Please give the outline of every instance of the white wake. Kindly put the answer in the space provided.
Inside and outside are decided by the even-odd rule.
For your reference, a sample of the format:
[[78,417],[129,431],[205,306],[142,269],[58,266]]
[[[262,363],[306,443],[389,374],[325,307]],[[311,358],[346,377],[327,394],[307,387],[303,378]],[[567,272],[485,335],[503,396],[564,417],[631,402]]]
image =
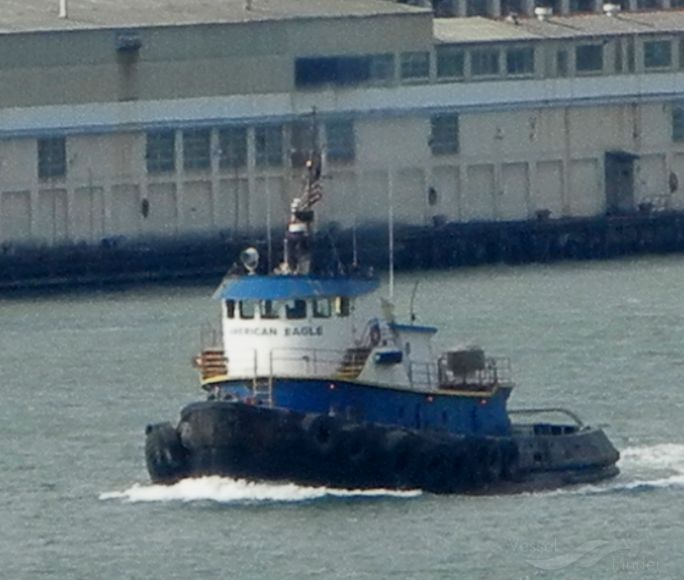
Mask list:
[[546,493],[557,494],[596,494],[622,492],[637,492],[667,489],[684,489],[684,444],[672,443],[628,447],[620,451],[621,457],[619,462],[620,474],[616,478],[602,483],[586,485],[568,489],[561,489]]
[[317,500],[325,498],[379,498],[383,497],[410,498],[422,495],[419,490],[403,491],[380,489],[363,490],[355,489],[339,489],[323,487],[309,487],[288,483],[281,484],[249,482],[245,480],[211,476],[182,480],[173,485],[145,485],[135,484],[123,491],[106,492],[99,495],[100,500],[121,500],[128,503],[147,502],[167,502],[174,501],[185,502],[208,501],[224,504],[237,503],[280,502],[297,502]]

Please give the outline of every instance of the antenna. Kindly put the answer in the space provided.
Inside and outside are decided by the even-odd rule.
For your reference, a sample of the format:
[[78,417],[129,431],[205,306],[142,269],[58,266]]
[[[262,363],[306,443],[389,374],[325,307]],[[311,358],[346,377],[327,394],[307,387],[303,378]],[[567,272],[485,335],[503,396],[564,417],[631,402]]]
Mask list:
[[414,309],[414,303],[417,291],[420,281],[421,280],[416,280],[413,289],[410,301],[410,321],[413,325],[414,321],[415,323],[416,317]]
[[389,299],[391,302],[394,298],[394,207],[393,203],[394,193],[394,188],[393,169],[390,165],[388,172],[388,214],[389,254]]
[[268,174],[264,178],[264,182],[266,202],[266,223],[267,233],[266,231],[267,239],[267,271],[270,273],[272,269],[273,253],[271,214],[271,199]]

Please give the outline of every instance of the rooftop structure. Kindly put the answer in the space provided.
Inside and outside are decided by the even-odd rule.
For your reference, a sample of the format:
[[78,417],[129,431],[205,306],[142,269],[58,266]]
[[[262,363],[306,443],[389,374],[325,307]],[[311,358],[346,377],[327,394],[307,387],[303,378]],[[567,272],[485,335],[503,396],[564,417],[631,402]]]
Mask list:
[[382,15],[411,14],[424,9],[383,0],[281,0],[172,0],[61,0],[66,6],[66,16],[60,17],[60,0],[5,0],[0,15],[0,33],[106,29],[122,27],[149,27],[258,22],[310,18],[362,17],[366,18]]

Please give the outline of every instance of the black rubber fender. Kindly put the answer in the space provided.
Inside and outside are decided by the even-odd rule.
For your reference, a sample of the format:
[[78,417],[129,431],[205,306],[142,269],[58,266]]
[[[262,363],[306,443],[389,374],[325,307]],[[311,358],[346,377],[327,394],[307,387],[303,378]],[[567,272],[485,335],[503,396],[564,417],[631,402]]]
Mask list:
[[418,480],[422,464],[420,439],[404,431],[394,430],[386,434],[383,446],[383,453],[386,476],[390,479],[391,483],[399,487],[419,487],[420,484]]
[[505,441],[501,443],[502,451],[502,479],[509,481],[516,481],[520,475],[520,467],[519,463],[520,455],[517,443],[514,441]]
[[302,421],[302,427],[306,434],[309,442],[320,455],[324,457],[328,457],[339,451],[342,437],[341,428],[341,422],[333,416],[321,414],[306,415]]
[[451,491],[455,486],[457,482],[455,470],[455,450],[449,445],[442,443],[433,443],[426,446],[422,454],[422,483],[421,487],[426,490],[437,493],[445,493]]
[[153,482],[168,484],[174,483],[186,476],[188,472],[188,456],[187,451],[183,446],[177,431],[169,422],[147,425],[145,431],[146,435],[145,450],[146,463],[148,471]]
[[475,458],[476,466],[479,482],[492,483],[500,480],[503,473],[503,458],[501,444],[497,441],[488,439],[484,439],[478,443]]

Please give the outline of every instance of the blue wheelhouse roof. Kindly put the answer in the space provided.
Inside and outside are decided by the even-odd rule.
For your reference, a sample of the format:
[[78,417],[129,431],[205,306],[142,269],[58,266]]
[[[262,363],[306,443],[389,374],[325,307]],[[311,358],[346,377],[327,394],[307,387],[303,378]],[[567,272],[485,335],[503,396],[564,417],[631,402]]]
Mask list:
[[379,282],[374,279],[346,278],[326,278],[310,276],[296,276],[292,275],[274,276],[245,275],[238,277],[226,279],[217,290],[213,297],[224,300],[274,300],[307,299],[321,297],[356,297],[370,293],[377,289]]

